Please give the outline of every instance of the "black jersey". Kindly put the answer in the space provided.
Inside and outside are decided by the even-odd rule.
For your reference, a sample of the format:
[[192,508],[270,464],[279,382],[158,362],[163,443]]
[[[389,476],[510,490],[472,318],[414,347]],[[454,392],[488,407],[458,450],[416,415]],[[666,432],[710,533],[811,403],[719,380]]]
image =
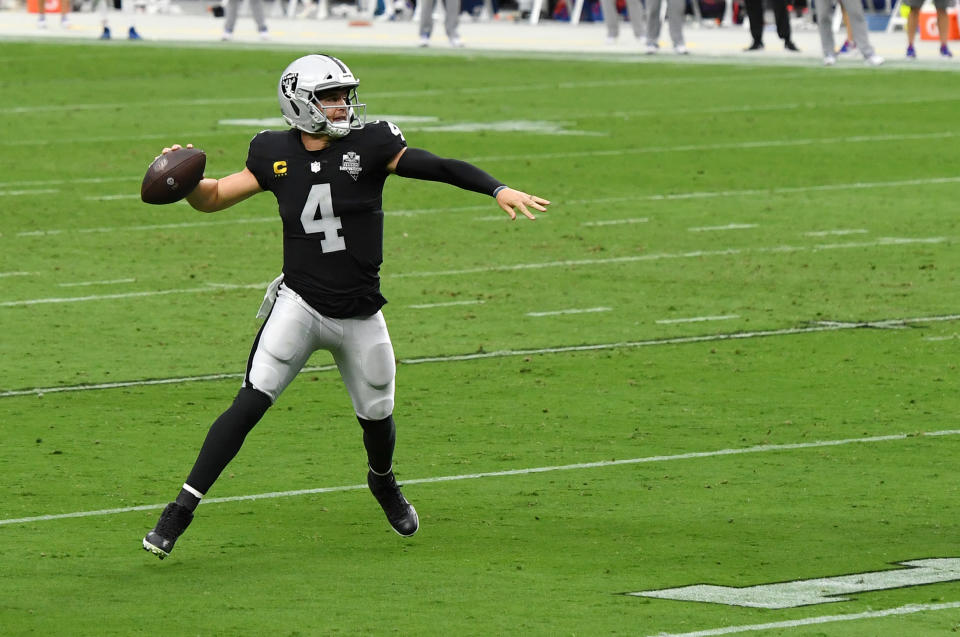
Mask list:
[[262,131],[251,141],[246,166],[255,176],[261,187],[275,195],[283,225],[283,282],[322,314],[338,319],[375,314],[386,301],[380,292],[379,268],[382,262],[383,230],[382,192],[387,173],[386,166],[406,144],[400,131],[393,123],[376,121],[339,139],[332,139],[329,146],[319,151],[308,151],[303,146],[299,130]]

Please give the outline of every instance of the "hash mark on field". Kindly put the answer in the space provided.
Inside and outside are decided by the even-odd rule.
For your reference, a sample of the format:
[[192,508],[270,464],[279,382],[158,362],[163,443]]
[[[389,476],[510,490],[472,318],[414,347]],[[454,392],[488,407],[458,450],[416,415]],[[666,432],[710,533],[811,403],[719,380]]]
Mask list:
[[[562,346],[534,349],[504,350],[455,355],[401,359],[400,364],[414,364],[456,362],[507,357],[595,351],[699,343],[779,336],[789,336],[850,329],[895,327],[919,323],[947,322],[960,320],[960,314],[883,320],[860,323],[840,322],[821,322],[817,325],[807,327],[775,329],[764,331],[722,333],[707,335],[570,346]],[[11,390],[0,392],[0,398],[78,391],[86,391],[190,382],[203,382],[243,377],[244,373],[226,373],[162,379],[122,381],[108,383]],[[301,373],[336,370],[334,365],[304,368]]]
[[35,273],[20,271],[13,271],[9,272],[0,272],[0,278],[16,276],[29,276],[35,274]]
[[865,234],[869,232],[867,229],[838,229],[836,230],[805,232],[803,236],[814,237],[835,236],[839,236],[855,234]]
[[90,201],[106,201],[117,200],[136,199],[140,199],[142,195],[136,194],[116,194],[112,195],[86,196],[83,200]]
[[681,633],[658,633],[649,637],[711,637],[746,632],[796,627],[855,620],[907,615],[922,612],[960,608],[960,601],[935,604],[910,604],[894,608],[874,611],[868,611],[857,613],[809,617],[800,619],[749,625],[731,626]]
[[24,190],[4,191],[0,191],[0,196],[19,196],[26,195],[49,194],[60,192],[56,189],[37,189],[33,190]]
[[[239,218],[227,220],[187,222],[130,226],[95,227],[68,230],[72,234],[107,233],[118,231],[147,231],[173,229],[180,229],[201,227],[261,223],[273,223],[277,221],[274,217],[267,218]],[[54,235],[61,234],[68,231],[61,229],[50,229],[52,230],[20,231],[17,236],[25,237]],[[172,205],[186,205],[183,201]]]
[[655,321],[658,324],[665,324],[688,323],[696,322],[717,321],[735,319],[740,317],[736,314],[730,315],[705,316],[685,318],[667,319],[663,319]]
[[30,186],[72,185],[79,184],[96,184],[120,181],[140,181],[142,178],[142,176],[119,176],[88,178],[57,179],[49,180],[40,180],[9,182],[0,182],[0,188],[5,188],[13,186],[19,187]]
[[[591,469],[619,466],[656,463],[772,452],[788,451],[882,442],[906,440],[914,438],[939,437],[960,435],[960,430],[941,430],[930,432],[903,433],[857,438],[816,441],[799,443],[769,444],[738,448],[729,448],[707,451],[571,464],[442,476],[399,481],[401,485],[427,484],[476,479],[527,475],[560,471]],[[165,503],[110,509],[44,515],[11,519],[0,519],[0,526],[6,525],[49,521],[62,519],[120,514],[130,512],[164,509]],[[361,484],[296,490],[204,499],[204,504],[246,501],[368,489],[368,485]]]
[[712,226],[694,227],[688,228],[688,231],[693,232],[724,231],[729,230],[749,229],[758,227],[758,224],[741,224],[734,223],[721,226]]
[[483,300],[465,300],[461,301],[442,302],[427,304],[418,304],[408,305],[407,308],[418,309],[427,309],[441,307],[481,304],[486,302]]
[[604,226],[625,224],[646,223],[650,220],[647,218],[630,218],[626,219],[607,220],[583,222],[581,225],[586,226]]
[[136,282],[136,278],[125,278],[123,279],[105,280],[93,281],[75,282],[59,283],[58,285],[62,287],[78,287],[83,286],[106,285]]
[[568,309],[552,311],[536,312],[528,312],[526,316],[536,317],[588,313],[593,313],[611,311],[613,308],[605,307],[593,307],[595,308],[575,309]]

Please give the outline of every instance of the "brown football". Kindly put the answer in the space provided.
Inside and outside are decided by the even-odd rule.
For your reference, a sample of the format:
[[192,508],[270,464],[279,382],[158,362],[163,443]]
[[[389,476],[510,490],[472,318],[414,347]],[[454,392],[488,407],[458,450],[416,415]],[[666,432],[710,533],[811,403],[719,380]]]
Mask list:
[[181,148],[161,155],[155,159],[148,169],[141,184],[141,199],[148,204],[167,204],[175,202],[187,196],[197,185],[203,177],[207,155],[202,150],[194,148]]

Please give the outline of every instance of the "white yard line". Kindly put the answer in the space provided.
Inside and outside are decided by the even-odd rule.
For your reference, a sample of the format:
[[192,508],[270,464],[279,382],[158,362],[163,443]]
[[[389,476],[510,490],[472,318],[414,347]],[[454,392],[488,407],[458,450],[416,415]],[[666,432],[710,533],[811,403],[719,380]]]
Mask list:
[[870,232],[865,229],[836,229],[834,230],[803,232],[804,236],[813,237],[836,236],[842,236],[854,234],[866,234]]
[[[94,391],[110,389],[153,386],[197,382],[204,382],[243,378],[245,374],[240,372],[232,373],[210,374],[203,375],[143,380],[121,381],[106,383],[39,388],[35,388],[27,390],[14,390],[0,393],[0,398],[30,395],[42,396],[48,394],[82,391]],[[323,366],[313,366],[303,368],[300,373],[308,373],[332,371],[338,368],[334,365],[327,365]]]
[[671,324],[686,323],[703,322],[729,320],[739,318],[739,315],[735,314],[729,315],[704,316],[684,318],[666,319],[656,320],[656,324]]
[[[960,320],[960,314],[881,320],[857,323],[851,322],[825,322],[807,327],[711,334],[705,335],[581,345],[496,351],[403,359],[399,363],[406,365],[452,362],[522,356],[635,348],[710,342],[796,335],[864,328],[892,328],[925,323],[951,322]],[[44,387],[0,392],[0,398],[82,391],[91,391],[118,388],[219,380],[242,377],[243,373],[228,373],[159,379],[120,381],[108,383]],[[301,373],[335,370],[335,365],[304,368]]]
[[[758,445],[741,448],[728,448],[715,450],[571,464],[563,465],[521,468],[516,469],[400,480],[401,485],[429,484],[476,479],[527,475],[561,471],[595,469],[619,466],[658,463],[707,458],[810,449],[917,439],[928,437],[960,436],[960,430],[940,430],[929,432],[911,432],[859,438],[840,439],[795,443]],[[19,518],[0,519],[0,525],[24,524],[74,518],[101,516],[148,510],[159,510],[167,505],[163,503],[108,509],[43,515]],[[204,506],[219,503],[268,499],[367,489],[367,484],[337,486],[313,488],[216,498],[204,498]]]
[[758,224],[744,223],[733,223],[719,226],[705,226],[688,228],[688,231],[693,232],[725,231],[730,230],[750,229],[758,227]]
[[657,154],[671,152],[697,152],[719,150],[740,150],[770,148],[783,148],[799,146],[816,146],[821,145],[887,142],[938,140],[960,136],[960,131],[944,131],[933,133],[914,133],[846,136],[840,137],[778,139],[667,146],[651,146],[635,148],[587,151],[583,150],[546,153],[532,153],[526,156],[512,155],[476,157],[469,159],[474,162],[486,162],[520,160],[524,161],[558,159],[631,155],[640,154]]
[[649,218],[629,218],[627,219],[604,220],[584,222],[580,225],[591,227],[589,226],[606,226],[628,224],[645,223],[649,222]]
[[0,197],[5,196],[14,196],[35,195],[50,194],[58,192],[60,191],[56,189],[34,189],[30,190],[18,190],[0,191]]
[[526,313],[526,316],[535,317],[542,317],[562,315],[605,312],[613,310],[609,307],[593,307],[595,308],[571,309],[567,309],[551,311],[530,312]]
[[428,309],[441,307],[460,306],[480,304],[486,303],[482,300],[465,300],[461,301],[442,302],[425,304],[418,304],[408,305],[407,308],[418,309]]
[[933,604],[912,604],[888,609],[847,614],[817,616],[794,620],[789,620],[759,624],[723,627],[680,633],[658,633],[649,637],[711,637],[757,631],[799,627],[839,622],[907,615],[917,613],[960,608],[960,601]]

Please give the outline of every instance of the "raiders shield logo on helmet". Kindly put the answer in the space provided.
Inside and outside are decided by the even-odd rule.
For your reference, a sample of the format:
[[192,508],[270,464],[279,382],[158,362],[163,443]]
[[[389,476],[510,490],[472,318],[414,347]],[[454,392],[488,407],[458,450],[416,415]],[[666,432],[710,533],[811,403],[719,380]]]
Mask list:
[[298,75],[297,73],[290,73],[282,77],[280,85],[283,95],[289,99],[293,98],[297,87]]

